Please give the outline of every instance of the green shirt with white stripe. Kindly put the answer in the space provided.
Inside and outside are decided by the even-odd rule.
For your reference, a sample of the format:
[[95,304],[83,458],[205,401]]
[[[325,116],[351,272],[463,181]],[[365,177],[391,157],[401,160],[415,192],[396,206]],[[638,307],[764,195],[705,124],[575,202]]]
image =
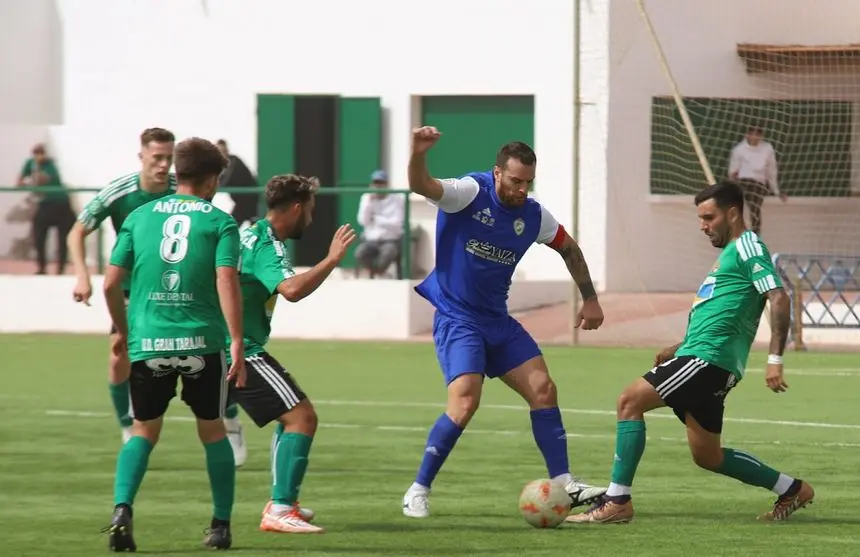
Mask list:
[[751,346],[757,332],[762,312],[765,306],[767,292],[782,287],[782,283],[773,266],[770,254],[766,246],[753,231],[745,231],[738,239],[730,243],[724,248],[713,267],[697,291],[689,314],[686,334],[682,345],[676,352],[675,356],[694,356],[733,373],[739,380],[743,378]]
[[[175,193],[177,185],[176,176],[172,172],[168,176],[168,186],[165,191],[152,193],[140,188],[140,172],[135,172],[118,178],[112,181],[95,196],[84,208],[77,217],[88,233],[93,231],[100,226],[103,221],[109,217],[114,230],[118,234],[126,218],[137,208],[147,203]],[[128,291],[130,287],[130,277],[127,277],[123,285],[124,290]]]
[[295,274],[285,243],[277,238],[267,219],[263,218],[242,231],[239,277],[243,301],[244,346],[246,357],[263,353],[271,331],[271,321],[278,297],[278,285]]

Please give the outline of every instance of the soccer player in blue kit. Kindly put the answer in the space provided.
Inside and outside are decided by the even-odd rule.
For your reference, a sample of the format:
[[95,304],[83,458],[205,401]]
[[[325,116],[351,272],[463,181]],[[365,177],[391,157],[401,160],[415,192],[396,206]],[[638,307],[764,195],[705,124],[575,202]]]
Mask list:
[[599,328],[604,318],[582,251],[575,241],[542,205],[528,196],[529,187],[535,177],[536,157],[531,147],[518,141],[501,146],[492,171],[470,173],[460,178],[434,179],[426,168],[426,153],[442,136],[436,128],[427,126],[414,130],[408,173],[410,189],[438,207],[435,268],[415,290],[435,307],[433,333],[437,356],[448,388],[447,407],[431,428],[417,477],[403,497],[403,514],[409,517],[428,518],[431,483],[477,409],[485,377],[499,378],[528,402],[534,439],[544,458],[550,478],[564,486],[571,499],[571,508],[597,501],[607,488],[591,486],[574,477],[569,471],[566,434],[557,401],[557,391],[539,347],[526,330],[508,312],[506,301],[514,269],[533,243],[547,244],[561,255],[582,295],[583,305],[576,318],[576,326],[587,330]]

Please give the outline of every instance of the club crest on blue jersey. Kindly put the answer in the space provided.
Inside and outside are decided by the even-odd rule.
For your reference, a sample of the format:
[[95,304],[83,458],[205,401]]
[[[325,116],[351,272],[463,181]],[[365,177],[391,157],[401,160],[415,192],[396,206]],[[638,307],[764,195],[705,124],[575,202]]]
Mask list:
[[514,232],[519,236],[524,232],[525,228],[525,223],[522,218],[518,218],[514,220],[513,225]]

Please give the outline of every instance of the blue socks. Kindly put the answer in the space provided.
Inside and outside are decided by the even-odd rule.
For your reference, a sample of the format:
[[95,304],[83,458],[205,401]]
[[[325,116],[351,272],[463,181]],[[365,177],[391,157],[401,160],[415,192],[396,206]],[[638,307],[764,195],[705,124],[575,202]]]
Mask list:
[[447,414],[442,413],[430,431],[421,464],[414,482],[429,489],[447,457],[455,445],[463,431]]
[[553,478],[569,473],[569,467],[566,432],[563,425],[560,411],[558,407],[544,409],[532,410],[530,414],[534,439],[545,460],[549,477]]

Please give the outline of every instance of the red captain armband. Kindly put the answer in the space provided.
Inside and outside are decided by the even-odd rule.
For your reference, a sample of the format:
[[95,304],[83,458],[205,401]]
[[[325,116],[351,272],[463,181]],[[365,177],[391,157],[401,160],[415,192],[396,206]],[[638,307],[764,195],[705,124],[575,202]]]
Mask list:
[[561,248],[567,235],[566,231],[563,226],[564,225],[559,224],[555,235],[551,241],[547,245],[557,251],[559,251]]

